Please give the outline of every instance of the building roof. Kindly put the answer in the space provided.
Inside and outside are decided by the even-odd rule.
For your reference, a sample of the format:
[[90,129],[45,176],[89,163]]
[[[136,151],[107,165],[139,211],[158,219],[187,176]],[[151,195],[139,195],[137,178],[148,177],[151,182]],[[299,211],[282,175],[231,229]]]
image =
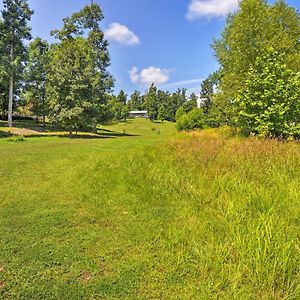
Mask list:
[[130,111],[130,114],[147,114],[147,111]]

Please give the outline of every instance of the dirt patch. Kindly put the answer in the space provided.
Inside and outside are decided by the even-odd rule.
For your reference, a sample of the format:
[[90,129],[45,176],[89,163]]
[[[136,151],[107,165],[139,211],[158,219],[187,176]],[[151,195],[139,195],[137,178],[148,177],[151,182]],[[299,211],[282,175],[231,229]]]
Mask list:
[[85,283],[89,282],[90,281],[92,277],[91,273],[87,272],[84,272],[81,276],[82,281]]
[[36,135],[40,135],[43,134],[39,131],[34,130],[30,129],[23,128],[21,129],[17,128],[14,128],[10,129],[10,132],[16,135],[25,136]]

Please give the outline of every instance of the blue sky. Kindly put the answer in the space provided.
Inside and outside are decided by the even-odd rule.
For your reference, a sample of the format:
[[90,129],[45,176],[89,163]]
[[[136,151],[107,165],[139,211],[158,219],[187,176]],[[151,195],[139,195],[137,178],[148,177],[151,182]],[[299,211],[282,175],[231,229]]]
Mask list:
[[[186,87],[191,92],[199,92],[201,80],[218,68],[210,45],[213,39],[219,36],[224,26],[226,14],[236,8],[238,0],[93,0],[102,7],[105,16],[102,27],[110,41],[111,65],[110,70],[116,81],[115,92],[123,89],[129,94],[135,90],[145,91],[151,81],[155,81],[160,88],[173,91],[178,88]],[[33,36],[38,36],[45,39],[52,40],[49,33],[52,29],[61,27],[63,18],[81,9],[90,0],[29,0],[30,6],[35,12],[31,24],[33,31]],[[300,10],[300,0],[288,0],[287,3]]]

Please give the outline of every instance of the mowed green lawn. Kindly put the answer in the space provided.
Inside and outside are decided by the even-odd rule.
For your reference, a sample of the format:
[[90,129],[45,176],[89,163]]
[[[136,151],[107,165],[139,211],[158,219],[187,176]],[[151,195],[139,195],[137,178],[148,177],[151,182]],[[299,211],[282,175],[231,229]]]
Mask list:
[[0,128],[0,277],[0,298],[5,299],[292,299],[300,299],[300,144],[293,142],[264,141],[231,137],[229,130],[210,130],[192,134],[178,134],[171,123],[154,123],[141,119],[106,127],[99,136],[83,136],[70,139],[63,135],[29,137],[22,141],[6,138],[8,128]]

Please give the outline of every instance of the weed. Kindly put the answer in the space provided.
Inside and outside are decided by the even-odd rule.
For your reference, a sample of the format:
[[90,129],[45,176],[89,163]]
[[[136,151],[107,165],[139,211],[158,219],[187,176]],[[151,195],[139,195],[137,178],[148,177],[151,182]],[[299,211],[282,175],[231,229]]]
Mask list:
[[26,139],[22,136],[14,136],[7,138],[7,141],[12,142],[24,142],[25,140]]

